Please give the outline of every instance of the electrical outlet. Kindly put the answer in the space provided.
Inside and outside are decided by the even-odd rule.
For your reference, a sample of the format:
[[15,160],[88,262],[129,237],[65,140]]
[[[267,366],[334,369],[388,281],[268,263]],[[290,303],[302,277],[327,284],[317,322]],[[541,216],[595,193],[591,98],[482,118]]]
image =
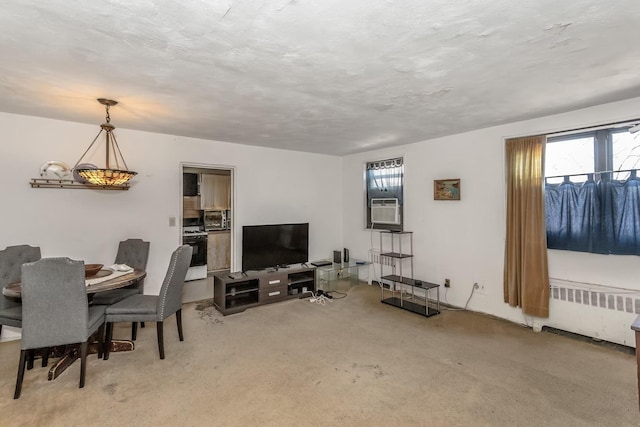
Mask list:
[[450,287],[450,279],[446,278],[444,284],[445,287],[448,288]]

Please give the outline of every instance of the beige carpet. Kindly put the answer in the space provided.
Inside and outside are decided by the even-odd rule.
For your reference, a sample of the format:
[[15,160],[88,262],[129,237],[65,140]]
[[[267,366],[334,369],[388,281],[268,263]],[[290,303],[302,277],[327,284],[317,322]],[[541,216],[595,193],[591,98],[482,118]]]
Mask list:
[[[173,316],[165,326],[166,360],[158,359],[154,323],[141,330],[134,352],[112,354],[108,362],[91,355],[85,389],[78,389],[79,363],[73,365],[55,381],[47,382],[47,369],[38,367],[26,372],[21,399],[12,401],[19,353],[19,342],[0,343],[0,425],[34,425],[239,426],[406,426],[488,425],[495,426],[613,426],[638,425],[639,416],[634,355],[548,333],[537,333],[517,325],[470,312],[452,311],[426,318],[379,303],[379,288],[362,284],[351,289],[347,297],[322,306],[299,299],[260,307],[224,318],[207,303],[185,305],[183,311],[185,342],[179,343]],[[126,338],[131,330],[124,325],[115,329],[115,337]]]

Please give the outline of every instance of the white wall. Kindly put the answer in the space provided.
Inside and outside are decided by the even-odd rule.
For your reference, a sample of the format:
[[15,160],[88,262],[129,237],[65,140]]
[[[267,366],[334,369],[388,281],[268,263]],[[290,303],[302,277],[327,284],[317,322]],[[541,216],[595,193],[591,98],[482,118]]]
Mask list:
[[[632,332],[629,328],[637,314],[616,312],[600,308],[583,307],[578,304],[552,302],[550,319],[525,318],[520,310],[503,303],[503,272],[505,225],[504,138],[540,134],[640,117],[640,97],[625,101],[543,118],[513,123],[392,148],[348,156],[343,159],[344,246],[350,248],[355,258],[366,258],[370,245],[370,232],[364,230],[364,193],[363,174],[365,161],[405,156],[405,230],[414,232],[414,276],[423,280],[443,284],[445,278],[451,278],[451,288],[447,291],[441,286],[441,300],[457,306],[464,306],[476,281],[481,287],[468,303],[471,310],[487,313],[519,323],[538,326],[547,325],[635,347]],[[640,258],[636,256],[610,256],[559,251],[549,251],[550,276],[559,279],[640,290]],[[433,179],[461,178],[461,201],[433,201]],[[377,235],[373,237],[376,245],[379,240]]]
[[[171,253],[181,242],[180,182],[182,162],[232,166],[236,168],[235,184],[236,208],[233,225],[235,232],[235,269],[241,266],[241,227],[248,224],[310,222],[310,259],[324,258],[341,245],[341,158],[331,156],[272,149],[120,129],[115,129],[119,144],[129,167],[139,173],[129,191],[105,191],[70,189],[31,189],[28,182],[32,178],[38,178],[41,164],[50,160],[59,160],[73,166],[99,130],[99,126],[0,113],[0,128],[4,137],[0,147],[0,195],[3,202],[0,225],[0,247],[21,244],[40,245],[43,257],[64,256],[92,263],[109,264],[113,262],[119,241],[131,237],[139,237],[151,242],[145,293],[156,294],[159,290]],[[98,157],[85,160],[104,166],[104,144],[100,144]],[[169,217],[177,217],[177,226],[169,227]]]
[[[332,249],[349,248],[353,258],[367,259],[371,235],[364,228],[364,197],[363,168],[366,161],[403,155],[405,162],[405,230],[414,231],[415,277],[438,283],[449,277],[453,286],[445,293],[442,287],[441,300],[463,307],[475,281],[481,286],[470,301],[468,308],[525,324],[548,325],[634,346],[629,326],[635,318],[633,314],[552,301],[550,318],[543,321],[523,317],[521,311],[503,303],[502,280],[505,212],[504,203],[504,138],[550,132],[640,117],[640,98],[543,118],[509,124],[393,148],[352,155],[342,158],[118,129],[116,133],[129,167],[140,172],[129,192],[30,188],[28,179],[37,177],[42,162],[61,159],[72,166],[98,131],[97,126],[0,113],[3,140],[0,146],[0,193],[3,203],[0,225],[0,247],[24,243],[41,246],[43,256],[63,256],[108,264],[113,260],[118,241],[132,236],[152,241],[148,270],[147,293],[157,293],[171,253],[180,242],[180,162],[235,166],[236,170],[235,267],[240,268],[241,225],[280,222],[310,222],[310,260],[330,257]],[[640,290],[640,259],[635,256],[613,256],[549,251],[550,273],[553,278]],[[461,202],[433,201],[433,179],[462,178]],[[178,217],[178,227],[168,227],[170,216]],[[89,160],[102,165],[102,157]]]

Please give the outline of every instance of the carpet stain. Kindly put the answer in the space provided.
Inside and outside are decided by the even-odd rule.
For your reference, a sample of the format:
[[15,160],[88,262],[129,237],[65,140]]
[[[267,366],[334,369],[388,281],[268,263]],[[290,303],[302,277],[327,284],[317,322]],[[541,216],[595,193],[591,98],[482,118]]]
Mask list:
[[367,364],[363,365],[360,365],[356,363],[352,363],[351,370],[346,370],[343,372],[354,373],[355,375],[352,379],[352,384],[358,383],[356,382],[361,379],[361,374],[364,375],[366,374],[371,376],[375,379],[379,379],[385,375],[380,366],[376,364],[376,365]]
[[213,300],[205,300],[195,306],[196,313],[199,319],[207,322],[213,324],[224,324],[224,320],[220,319],[221,314],[214,308]]
[[103,387],[103,390],[109,395],[114,395],[116,390],[117,385],[116,383],[112,383]]
[[196,311],[203,311],[208,310],[208,309],[213,307],[213,300],[204,300],[196,305],[195,308]]
[[128,397],[127,396],[123,396],[117,395],[117,391],[118,383],[111,383],[104,386],[103,389],[104,392],[111,397],[115,397],[114,400],[119,403],[124,403],[128,401]]
[[377,378],[384,376],[384,374],[381,368],[378,364],[374,365],[358,365],[354,362],[353,367],[353,369],[358,368],[361,370],[372,372],[373,376]]

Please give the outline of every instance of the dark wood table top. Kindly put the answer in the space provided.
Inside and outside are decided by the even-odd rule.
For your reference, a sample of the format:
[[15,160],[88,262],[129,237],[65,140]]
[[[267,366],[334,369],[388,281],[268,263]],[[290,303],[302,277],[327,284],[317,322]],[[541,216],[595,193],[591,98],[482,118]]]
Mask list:
[[[146,275],[146,271],[140,270],[133,270],[135,271],[102,282],[86,286],[87,294],[93,294],[106,291],[108,290],[121,288],[132,284],[139,280],[143,279]],[[21,298],[21,283],[14,283],[5,286],[2,291],[3,295],[10,298]]]

